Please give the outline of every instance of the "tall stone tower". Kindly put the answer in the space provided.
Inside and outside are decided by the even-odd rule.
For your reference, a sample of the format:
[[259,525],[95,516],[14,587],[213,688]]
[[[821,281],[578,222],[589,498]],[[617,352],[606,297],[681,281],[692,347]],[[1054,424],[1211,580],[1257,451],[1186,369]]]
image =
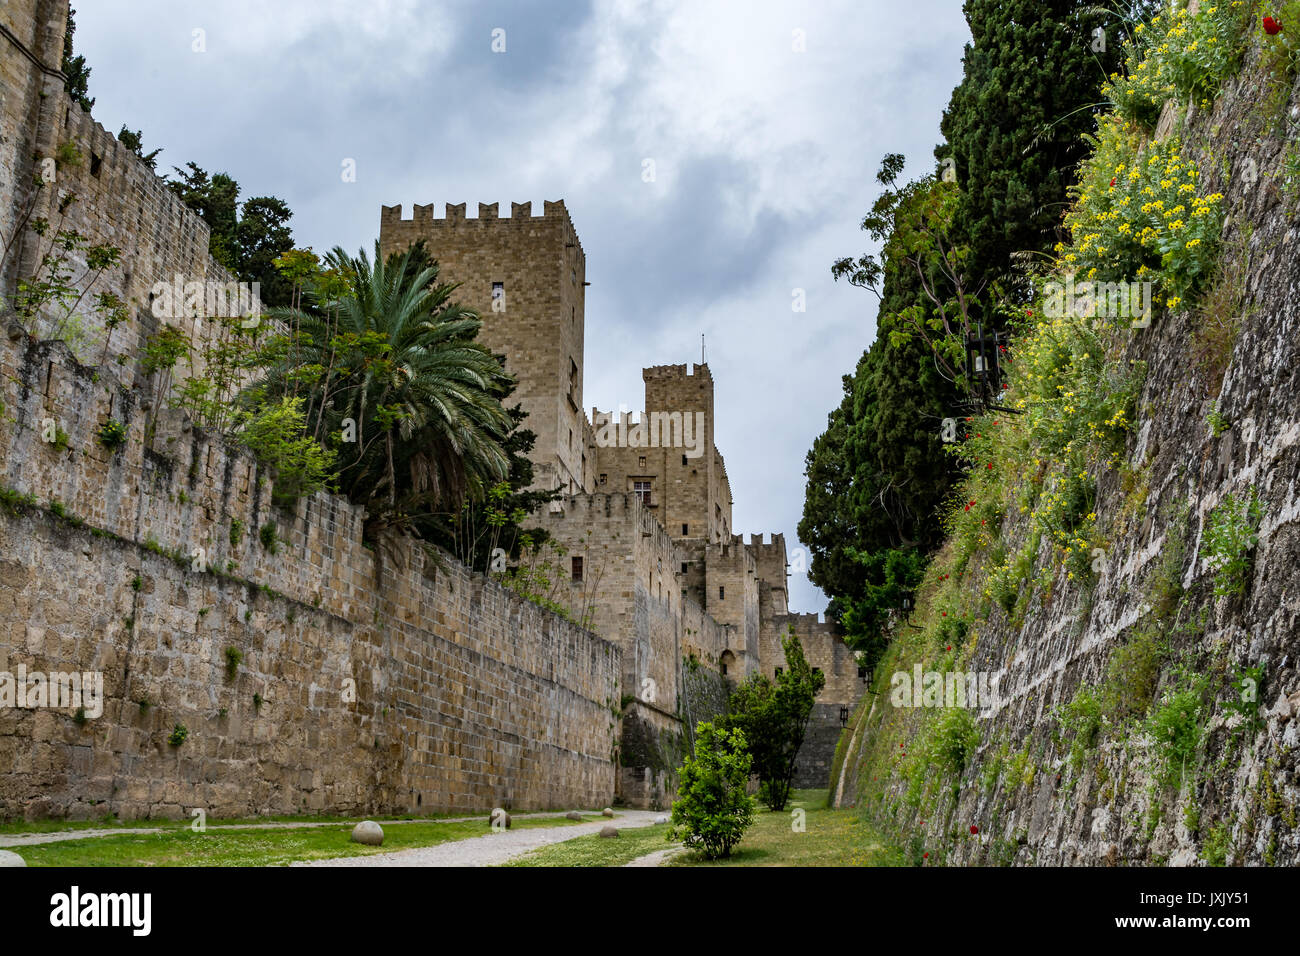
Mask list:
[[546,202],[542,216],[533,216],[531,202],[513,204],[510,218],[499,218],[497,204],[478,204],[478,218],[466,218],[464,204],[447,204],[445,218],[435,218],[433,205],[415,205],[413,219],[402,219],[402,205],[382,207],[379,244],[384,255],[405,249],[421,238],[440,267],[440,280],[460,284],[455,296],[461,304],[476,309],[484,323],[478,339],[505,359],[506,367],[520,382],[511,400],[520,403],[529,416],[525,425],[538,435],[533,452],[535,487],[559,488],[569,495],[586,489],[590,427],[583,410],[582,392],[584,348],[585,255],[563,201]]

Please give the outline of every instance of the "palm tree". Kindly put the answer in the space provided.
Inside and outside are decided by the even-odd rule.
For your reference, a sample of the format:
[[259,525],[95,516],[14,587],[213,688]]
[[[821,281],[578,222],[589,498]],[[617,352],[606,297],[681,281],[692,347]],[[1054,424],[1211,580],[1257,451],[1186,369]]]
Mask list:
[[473,339],[482,325],[477,314],[450,301],[455,285],[439,284],[437,265],[409,252],[383,259],[377,241],[373,265],[363,250],[354,258],[336,246],[325,258],[326,269],[305,284],[304,304],[268,310],[268,317],[287,333],[276,337],[267,374],[250,394],[264,400],[289,395],[305,397],[307,432],[338,452],[338,489],[367,508],[367,538],[390,531],[410,532],[414,523],[436,510],[456,510],[508,475],[510,456],[502,445],[513,423],[499,401],[512,384],[497,358]]

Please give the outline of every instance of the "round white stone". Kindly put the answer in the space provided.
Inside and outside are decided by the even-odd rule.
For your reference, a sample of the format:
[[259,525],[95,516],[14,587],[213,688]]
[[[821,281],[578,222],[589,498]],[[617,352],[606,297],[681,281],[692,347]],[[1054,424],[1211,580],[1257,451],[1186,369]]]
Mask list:
[[363,821],[354,827],[351,834],[351,840],[364,845],[379,846],[383,843],[384,835],[380,826],[372,821]]

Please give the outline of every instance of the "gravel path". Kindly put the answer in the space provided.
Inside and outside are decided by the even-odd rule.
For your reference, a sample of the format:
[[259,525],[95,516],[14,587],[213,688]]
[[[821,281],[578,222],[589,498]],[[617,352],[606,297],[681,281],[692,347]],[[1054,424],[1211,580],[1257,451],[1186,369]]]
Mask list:
[[657,867],[670,858],[686,851],[685,847],[679,845],[655,851],[649,854],[637,858],[625,864],[624,867]]
[[384,854],[337,858],[290,864],[294,866],[337,866],[360,867],[389,866],[438,867],[485,866],[499,864],[540,847],[599,832],[603,826],[612,824],[622,829],[650,826],[662,811],[625,810],[617,811],[613,821],[605,819],[589,824],[497,831],[478,837],[422,848],[416,848]]
[[[82,829],[40,833],[0,834],[0,848],[28,846],[73,840],[126,835],[147,835],[178,830],[190,826],[190,821],[176,821],[176,825],[171,827],[112,828]],[[249,830],[294,829],[333,826],[349,826],[361,821],[358,819],[349,821],[304,822],[278,822],[212,825],[208,826],[207,830]],[[468,822],[483,820],[486,826],[487,814],[450,818],[421,818],[397,820],[379,820],[381,827],[415,823],[444,822]],[[519,819],[554,817],[563,817],[565,811],[512,814],[512,818]]]

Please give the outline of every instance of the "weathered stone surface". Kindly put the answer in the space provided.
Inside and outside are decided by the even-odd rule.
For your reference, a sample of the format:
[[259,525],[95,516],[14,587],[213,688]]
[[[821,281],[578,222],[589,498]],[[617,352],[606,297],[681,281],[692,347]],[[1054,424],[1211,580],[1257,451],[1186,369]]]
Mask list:
[[661,815],[654,818],[654,823],[658,825],[661,824],[667,824],[669,821],[669,817],[665,815]]
[[565,814],[565,818],[574,821],[579,821],[583,819],[581,813],[574,811],[570,811]]
[[351,833],[351,841],[370,846],[379,846],[383,844],[384,836],[381,826],[373,821],[363,821],[355,826]]
[[604,817],[611,818],[614,816],[614,812],[611,808],[607,807],[602,810],[602,814]]
[[619,831],[613,824],[602,827],[599,833],[599,838],[615,838],[619,837]]
[[27,865],[21,856],[11,851],[4,850],[0,850],[0,868],[17,867],[25,867]]

